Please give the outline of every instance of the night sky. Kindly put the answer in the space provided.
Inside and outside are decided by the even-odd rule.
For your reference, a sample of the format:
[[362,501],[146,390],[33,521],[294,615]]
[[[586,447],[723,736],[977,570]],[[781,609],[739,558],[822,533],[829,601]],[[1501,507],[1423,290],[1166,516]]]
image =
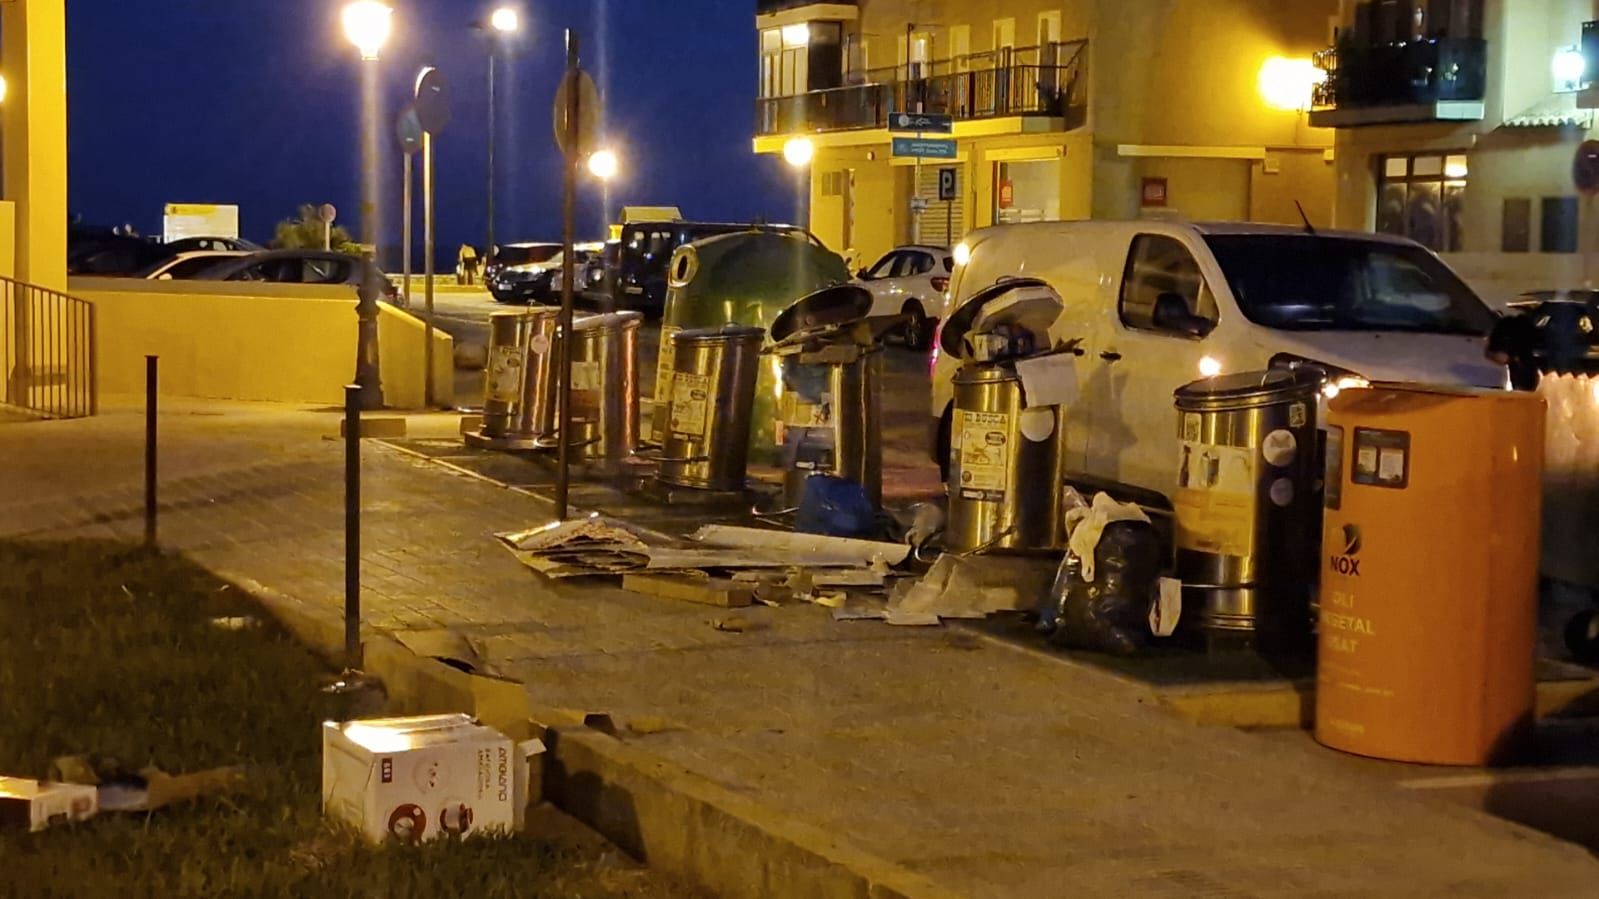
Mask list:
[[[237,203],[244,235],[261,241],[302,202],[334,202],[342,223],[359,233],[359,58],[338,27],[341,0],[67,0],[71,209],[90,224],[132,223],[143,233],[158,233],[165,202]],[[582,37],[584,64],[602,88],[606,130],[622,154],[624,171],[605,200],[590,180],[579,228],[595,239],[622,204],[680,205],[687,217],[710,220],[794,219],[794,191],[780,161],[751,154],[756,74],[753,3],[740,0],[522,0],[524,31],[500,66],[498,240],[559,239],[560,166],[552,135],[551,108],[564,56],[562,28],[576,27]],[[399,245],[400,166],[391,128],[421,64],[435,63],[450,81],[454,119],[437,144],[439,257],[452,261],[460,242],[482,243],[485,224],[487,41],[470,26],[496,5],[490,0],[394,0],[395,36],[384,55],[385,244]]]

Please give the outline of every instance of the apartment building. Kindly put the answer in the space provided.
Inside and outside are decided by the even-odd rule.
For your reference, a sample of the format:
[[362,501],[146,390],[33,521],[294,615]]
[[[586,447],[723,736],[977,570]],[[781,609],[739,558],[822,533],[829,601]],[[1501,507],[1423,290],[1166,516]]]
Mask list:
[[[1340,10],[1337,0],[868,0],[822,3],[805,0],[756,0],[760,57],[755,152],[782,155],[809,169],[811,228],[825,243],[868,259],[901,242],[951,244],[969,229],[1002,222],[1155,216],[1299,223],[1302,213],[1317,227],[1333,223],[1335,202],[1332,131],[1312,127],[1308,116],[1315,82],[1324,75],[1310,60],[1330,43]],[[910,111],[951,116],[955,140],[954,158],[934,159],[894,155],[894,115]]]
[[1336,130],[1337,218],[1341,225],[1407,235],[1439,251],[1491,302],[1501,303],[1528,289],[1592,286],[1599,275],[1591,263],[1599,238],[1592,196],[1599,191],[1599,144],[1594,144],[1594,109],[1599,103],[1599,5],[1591,0],[1344,0],[1336,40],[1317,60],[1329,75],[1317,92],[1311,123]]

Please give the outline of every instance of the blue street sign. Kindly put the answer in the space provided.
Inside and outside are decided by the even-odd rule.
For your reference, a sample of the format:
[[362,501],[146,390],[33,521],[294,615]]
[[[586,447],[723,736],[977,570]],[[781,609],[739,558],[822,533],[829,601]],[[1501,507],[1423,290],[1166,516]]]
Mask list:
[[889,128],[890,132],[948,134],[953,132],[953,117],[949,114],[894,112],[889,116]]
[[900,137],[893,137],[892,142],[892,155],[896,157],[910,157],[930,159],[957,159],[957,145],[954,139],[931,139]]

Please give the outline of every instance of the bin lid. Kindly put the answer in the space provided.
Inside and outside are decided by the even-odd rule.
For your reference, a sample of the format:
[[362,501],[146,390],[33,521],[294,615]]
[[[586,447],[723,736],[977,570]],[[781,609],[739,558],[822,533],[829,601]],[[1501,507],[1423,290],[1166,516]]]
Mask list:
[[758,327],[735,324],[726,324],[719,327],[680,330],[673,333],[671,342],[675,345],[681,343],[731,343],[747,341],[759,342],[765,340],[766,331]]
[[1320,388],[1322,379],[1319,373],[1304,369],[1275,368],[1264,370],[1233,373],[1194,381],[1177,389],[1174,394],[1180,406],[1186,401],[1199,402],[1206,404],[1256,401],[1275,397],[1314,392]]
[[[950,315],[941,332],[940,341],[941,351],[954,357],[962,356],[963,339],[981,320],[985,327],[1039,314],[1039,308],[1053,306],[1056,312],[1064,308],[1064,302],[1047,282],[1036,278],[1010,278],[998,282],[973,294],[960,308]],[[1014,314],[997,317],[983,315],[985,308],[1005,297],[1012,297]],[[1040,334],[1040,345],[1048,345],[1048,334]]]
[[626,326],[631,323],[641,324],[643,319],[642,313],[635,310],[622,311],[588,315],[575,319],[573,325],[574,331],[579,332],[598,329],[618,329]]
[[874,296],[865,288],[851,283],[826,287],[801,297],[782,311],[772,323],[770,331],[773,340],[781,342],[797,335],[808,335],[814,332],[820,333],[859,321],[870,314]]

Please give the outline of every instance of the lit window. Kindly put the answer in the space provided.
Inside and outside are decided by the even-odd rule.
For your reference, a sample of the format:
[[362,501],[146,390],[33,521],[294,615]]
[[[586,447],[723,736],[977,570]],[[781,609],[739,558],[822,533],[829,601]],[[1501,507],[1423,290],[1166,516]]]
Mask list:
[[1378,167],[1376,226],[1378,232],[1408,237],[1437,252],[1460,252],[1463,248],[1462,214],[1469,169],[1468,157],[1462,153],[1446,153],[1385,156]]

